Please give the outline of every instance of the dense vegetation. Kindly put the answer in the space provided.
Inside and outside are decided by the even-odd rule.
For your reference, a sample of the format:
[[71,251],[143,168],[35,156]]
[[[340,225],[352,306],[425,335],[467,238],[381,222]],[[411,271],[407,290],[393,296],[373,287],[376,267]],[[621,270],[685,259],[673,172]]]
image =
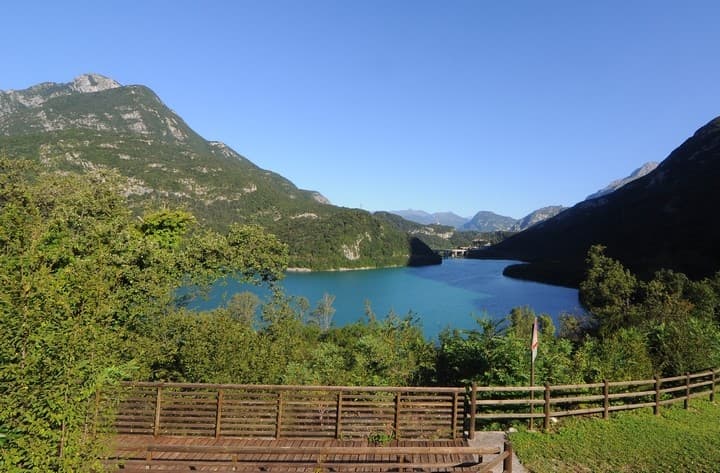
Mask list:
[[28,173],[28,167],[15,162],[1,161],[0,172],[0,344],[0,429],[6,433],[6,441],[0,448],[0,471],[76,471],[97,457],[96,442],[86,428],[93,422],[88,416],[96,391],[122,378],[148,378],[157,359],[163,356],[152,334],[161,320],[174,312],[176,289],[181,286],[204,285],[222,275],[238,274],[251,282],[271,281],[281,276],[287,262],[287,248],[258,228],[234,226],[224,235],[194,226],[194,218],[186,212],[161,209],[145,214],[140,220],[132,217],[112,175],[99,174],[86,177]]
[[[476,330],[445,330],[437,343],[424,338],[418,320],[411,314],[376,317],[369,302],[363,319],[341,328],[332,325],[332,294],[313,305],[304,298],[288,298],[273,286],[288,264],[287,246],[255,225],[233,226],[223,233],[203,227],[186,211],[164,208],[147,209],[139,218],[129,210],[116,175],[94,171],[86,175],[39,173],[28,162],[2,160],[0,188],[0,392],[0,471],[83,471],[89,469],[103,444],[95,434],[98,421],[94,404],[97,390],[110,390],[120,379],[250,383],[354,384],[367,385],[460,384],[473,380],[486,384],[528,384],[529,372],[528,342],[534,313],[528,308],[514,309],[505,322],[480,319]],[[582,301],[591,313],[586,317],[565,316],[557,330],[549,316],[541,315],[541,336],[536,379],[553,383],[643,378],[655,373],[672,374],[720,365],[720,276],[695,282],[676,272],[661,271],[650,281],[640,281],[597,246],[589,253],[587,277],[581,288]],[[250,283],[270,285],[272,296],[263,302],[247,292],[235,295],[226,307],[201,313],[184,310],[184,300],[202,292],[210,282],[227,275],[238,275]]]
[[80,173],[90,169],[120,170],[125,182],[120,184],[135,212],[140,215],[148,206],[169,206],[185,208],[196,216],[200,223],[223,233],[234,223],[260,225],[289,246],[289,266],[317,269],[351,268],[406,265],[411,255],[406,232],[366,211],[332,206],[317,201],[313,193],[297,189],[293,184],[277,175],[260,169],[237,154],[228,158],[221,155],[217,148],[194,142],[191,148],[188,144],[154,139],[134,134],[75,130],[5,137],[0,136],[0,149],[12,158],[34,157],[49,170]]
[[649,411],[618,413],[609,422],[595,418],[567,418],[556,431],[545,435],[524,431],[511,434],[513,446],[524,466],[537,473],[565,473],[585,471],[599,473],[621,472],[662,473],[675,471],[704,472],[717,471],[720,460],[720,404],[703,401],[692,401],[689,410],[676,407],[661,410],[661,416],[655,416]]

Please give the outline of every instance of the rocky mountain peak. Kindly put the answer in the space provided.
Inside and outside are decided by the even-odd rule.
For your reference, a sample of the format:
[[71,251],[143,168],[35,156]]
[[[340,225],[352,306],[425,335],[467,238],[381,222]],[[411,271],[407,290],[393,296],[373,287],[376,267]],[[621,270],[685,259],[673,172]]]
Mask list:
[[611,193],[627,184],[648,174],[657,168],[660,163],[652,161],[644,164],[639,168],[635,169],[629,176],[614,181],[604,188],[586,197],[586,200],[594,199]]
[[92,73],[77,76],[70,85],[70,88],[74,91],[82,93],[92,93],[121,87],[121,84],[114,80],[103,75]]

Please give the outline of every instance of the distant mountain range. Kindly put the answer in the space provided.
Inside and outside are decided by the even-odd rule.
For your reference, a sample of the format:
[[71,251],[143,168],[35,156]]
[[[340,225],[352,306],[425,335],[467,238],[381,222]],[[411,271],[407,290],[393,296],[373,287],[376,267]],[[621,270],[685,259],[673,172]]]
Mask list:
[[124,86],[109,78],[96,74],[84,74],[69,83],[42,83],[23,90],[0,91],[0,154],[10,158],[34,160],[51,172],[90,172],[94,170],[113,170],[125,180],[125,192],[131,205],[139,210],[148,205],[180,206],[191,210],[199,220],[221,231],[233,223],[259,224],[274,233],[290,246],[291,266],[319,269],[370,267],[439,262],[435,257],[430,258],[414,237],[387,220],[377,218],[366,211],[333,206],[318,192],[300,189],[279,174],[260,168],[223,143],[207,141],[196,133],[149,88],[139,85]]
[[407,210],[393,210],[388,212],[402,217],[407,220],[425,225],[435,224],[448,226],[456,228],[461,228],[470,218],[460,216],[452,212],[443,212],[429,213],[422,210],[415,210],[409,209]]
[[[422,210],[398,210],[390,212],[410,221],[426,225],[431,224],[447,225],[459,230],[483,232],[506,231],[520,232],[556,215],[568,207],[554,205],[540,208],[521,218],[517,219],[497,214],[491,211],[480,211],[470,218],[462,217],[452,212],[445,212],[429,213]],[[648,174],[658,166],[658,162],[647,162],[628,176],[614,181],[604,188],[588,196],[586,200],[593,199],[613,192],[627,184]]]
[[584,261],[589,247],[598,243],[606,246],[606,254],[619,260],[631,270],[643,277],[650,277],[657,269],[666,268],[685,273],[692,278],[711,276],[720,269],[720,219],[713,218],[710,213],[720,200],[720,117],[709,122],[677,148],[651,172],[607,194],[584,201],[561,213],[505,240],[491,248],[473,252],[472,256],[482,258],[506,258],[522,260],[531,263],[507,268],[506,273],[514,276],[575,286],[584,276]]
[[555,215],[565,208],[561,206],[549,206],[537,210],[520,219],[515,219],[511,217],[500,215],[490,211],[480,211],[470,218],[461,217],[452,212],[429,213],[421,210],[402,210],[390,211],[390,213],[400,216],[407,220],[425,225],[435,224],[449,226],[461,231],[476,232],[520,231],[545,219]]

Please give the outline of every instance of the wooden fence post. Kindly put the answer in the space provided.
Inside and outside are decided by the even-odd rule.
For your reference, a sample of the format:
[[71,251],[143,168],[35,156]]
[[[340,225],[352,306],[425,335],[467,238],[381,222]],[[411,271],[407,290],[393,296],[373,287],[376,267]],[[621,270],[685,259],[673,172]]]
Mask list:
[[544,407],[543,405],[544,413],[544,417],[543,430],[547,431],[549,429],[550,417],[550,385],[547,383],[545,383],[544,400]]
[[161,395],[162,389],[161,385],[158,385],[156,395],[155,416],[153,430],[153,435],[158,436],[160,432],[161,409],[162,393]]
[[339,440],[342,435],[341,425],[342,419],[342,402],[343,394],[342,390],[338,392],[337,396],[336,419],[335,438]]
[[216,412],[215,438],[219,438],[221,435],[221,424],[222,410],[223,396],[224,394],[222,389],[218,389],[217,395]]
[[686,371],[686,387],[685,391],[684,408],[687,409],[689,408],[690,392],[690,373]]
[[452,435],[452,439],[457,439],[457,426],[458,406],[457,408],[458,400],[458,391],[454,391],[452,398],[452,416],[451,423]]
[[609,383],[607,379],[603,379],[603,419],[609,419]]
[[393,425],[395,439],[400,439],[400,420],[401,398],[401,392],[397,390],[395,397],[394,427]]
[[711,379],[711,384],[710,401],[714,403],[715,398],[715,394],[716,376],[716,370],[714,369],[712,370]]
[[279,389],[278,394],[277,402],[276,423],[276,427],[275,438],[278,439],[280,438],[282,425],[283,401],[283,391]]
[[534,400],[534,391],[533,389],[534,385],[531,381],[530,390],[530,407],[529,412],[530,416],[528,420],[528,429],[531,431],[535,430],[534,429],[534,414],[535,410],[534,405],[535,407]]
[[660,391],[661,385],[659,375],[656,374],[654,378],[655,380],[655,404],[653,410],[654,415],[656,415],[656,416],[660,414]]
[[504,441],[504,450],[507,454],[503,461],[503,470],[502,468],[503,473],[512,473],[512,459],[513,451],[511,443],[508,441]]
[[472,384],[470,402],[470,415],[469,438],[472,441],[475,437],[476,408],[477,392],[477,385],[474,381]]

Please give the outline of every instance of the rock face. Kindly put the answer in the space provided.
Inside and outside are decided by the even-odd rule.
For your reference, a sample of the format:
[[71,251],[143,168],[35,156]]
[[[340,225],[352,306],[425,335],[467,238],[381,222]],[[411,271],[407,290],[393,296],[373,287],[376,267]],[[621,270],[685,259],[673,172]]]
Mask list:
[[60,97],[67,96],[78,93],[93,93],[121,87],[119,83],[107,77],[97,74],[86,74],[76,77],[71,83],[61,84],[48,82],[39,84],[20,91],[11,90],[5,91],[0,91],[0,119],[4,116],[25,108],[38,108],[50,100]]
[[589,200],[603,196],[615,191],[623,186],[652,172],[660,163],[652,161],[644,164],[639,168],[634,171],[627,177],[613,181],[608,186],[586,197],[585,200]]
[[42,132],[62,131],[77,128],[109,132],[138,134],[155,137],[161,136],[169,141],[204,141],[187,126],[182,119],[166,107],[150,89],[142,86],[123,86],[114,80],[98,74],[87,74],[76,77],[70,84],[44,83],[24,90],[0,92],[0,134],[13,135]]
[[33,159],[50,171],[79,173],[111,170],[124,179],[124,193],[132,206],[140,210],[148,204],[186,207],[202,222],[221,231],[234,223],[262,225],[290,246],[291,266],[318,269],[345,267],[391,266],[406,264],[411,255],[408,234],[364,211],[332,206],[320,193],[301,189],[282,176],[260,168],[223,143],[207,141],[196,133],[151,90],[141,85],[122,85],[113,79],[97,74],[84,74],[67,83],[44,83],[21,90],[0,91],[0,151],[10,159]]
[[86,74],[76,77],[70,85],[70,87],[73,91],[83,93],[93,93],[121,87],[119,83],[112,79],[98,74]]
[[720,269],[720,219],[708,218],[708,210],[720,201],[720,118],[716,118],[701,128],[674,151],[652,172],[627,184],[611,193],[594,199],[585,201],[498,244],[484,252],[476,252],[473,257],[498,257],[524,260],[532,264],[517,269],[516,275],[545,281],[577,284],[584,275],[584,260],[590,245],[601,244],[607,247],[606,254],[619,260],[631,270],[643,277],[649,277],[658,269],[667,268],[682,272],[695,279],[710,276]]
[[535,225],[543,221],[553,217],[567,208],[563,206],[547,206],[532,212],[518,221],[511,229],[513,231],[522,231]]

